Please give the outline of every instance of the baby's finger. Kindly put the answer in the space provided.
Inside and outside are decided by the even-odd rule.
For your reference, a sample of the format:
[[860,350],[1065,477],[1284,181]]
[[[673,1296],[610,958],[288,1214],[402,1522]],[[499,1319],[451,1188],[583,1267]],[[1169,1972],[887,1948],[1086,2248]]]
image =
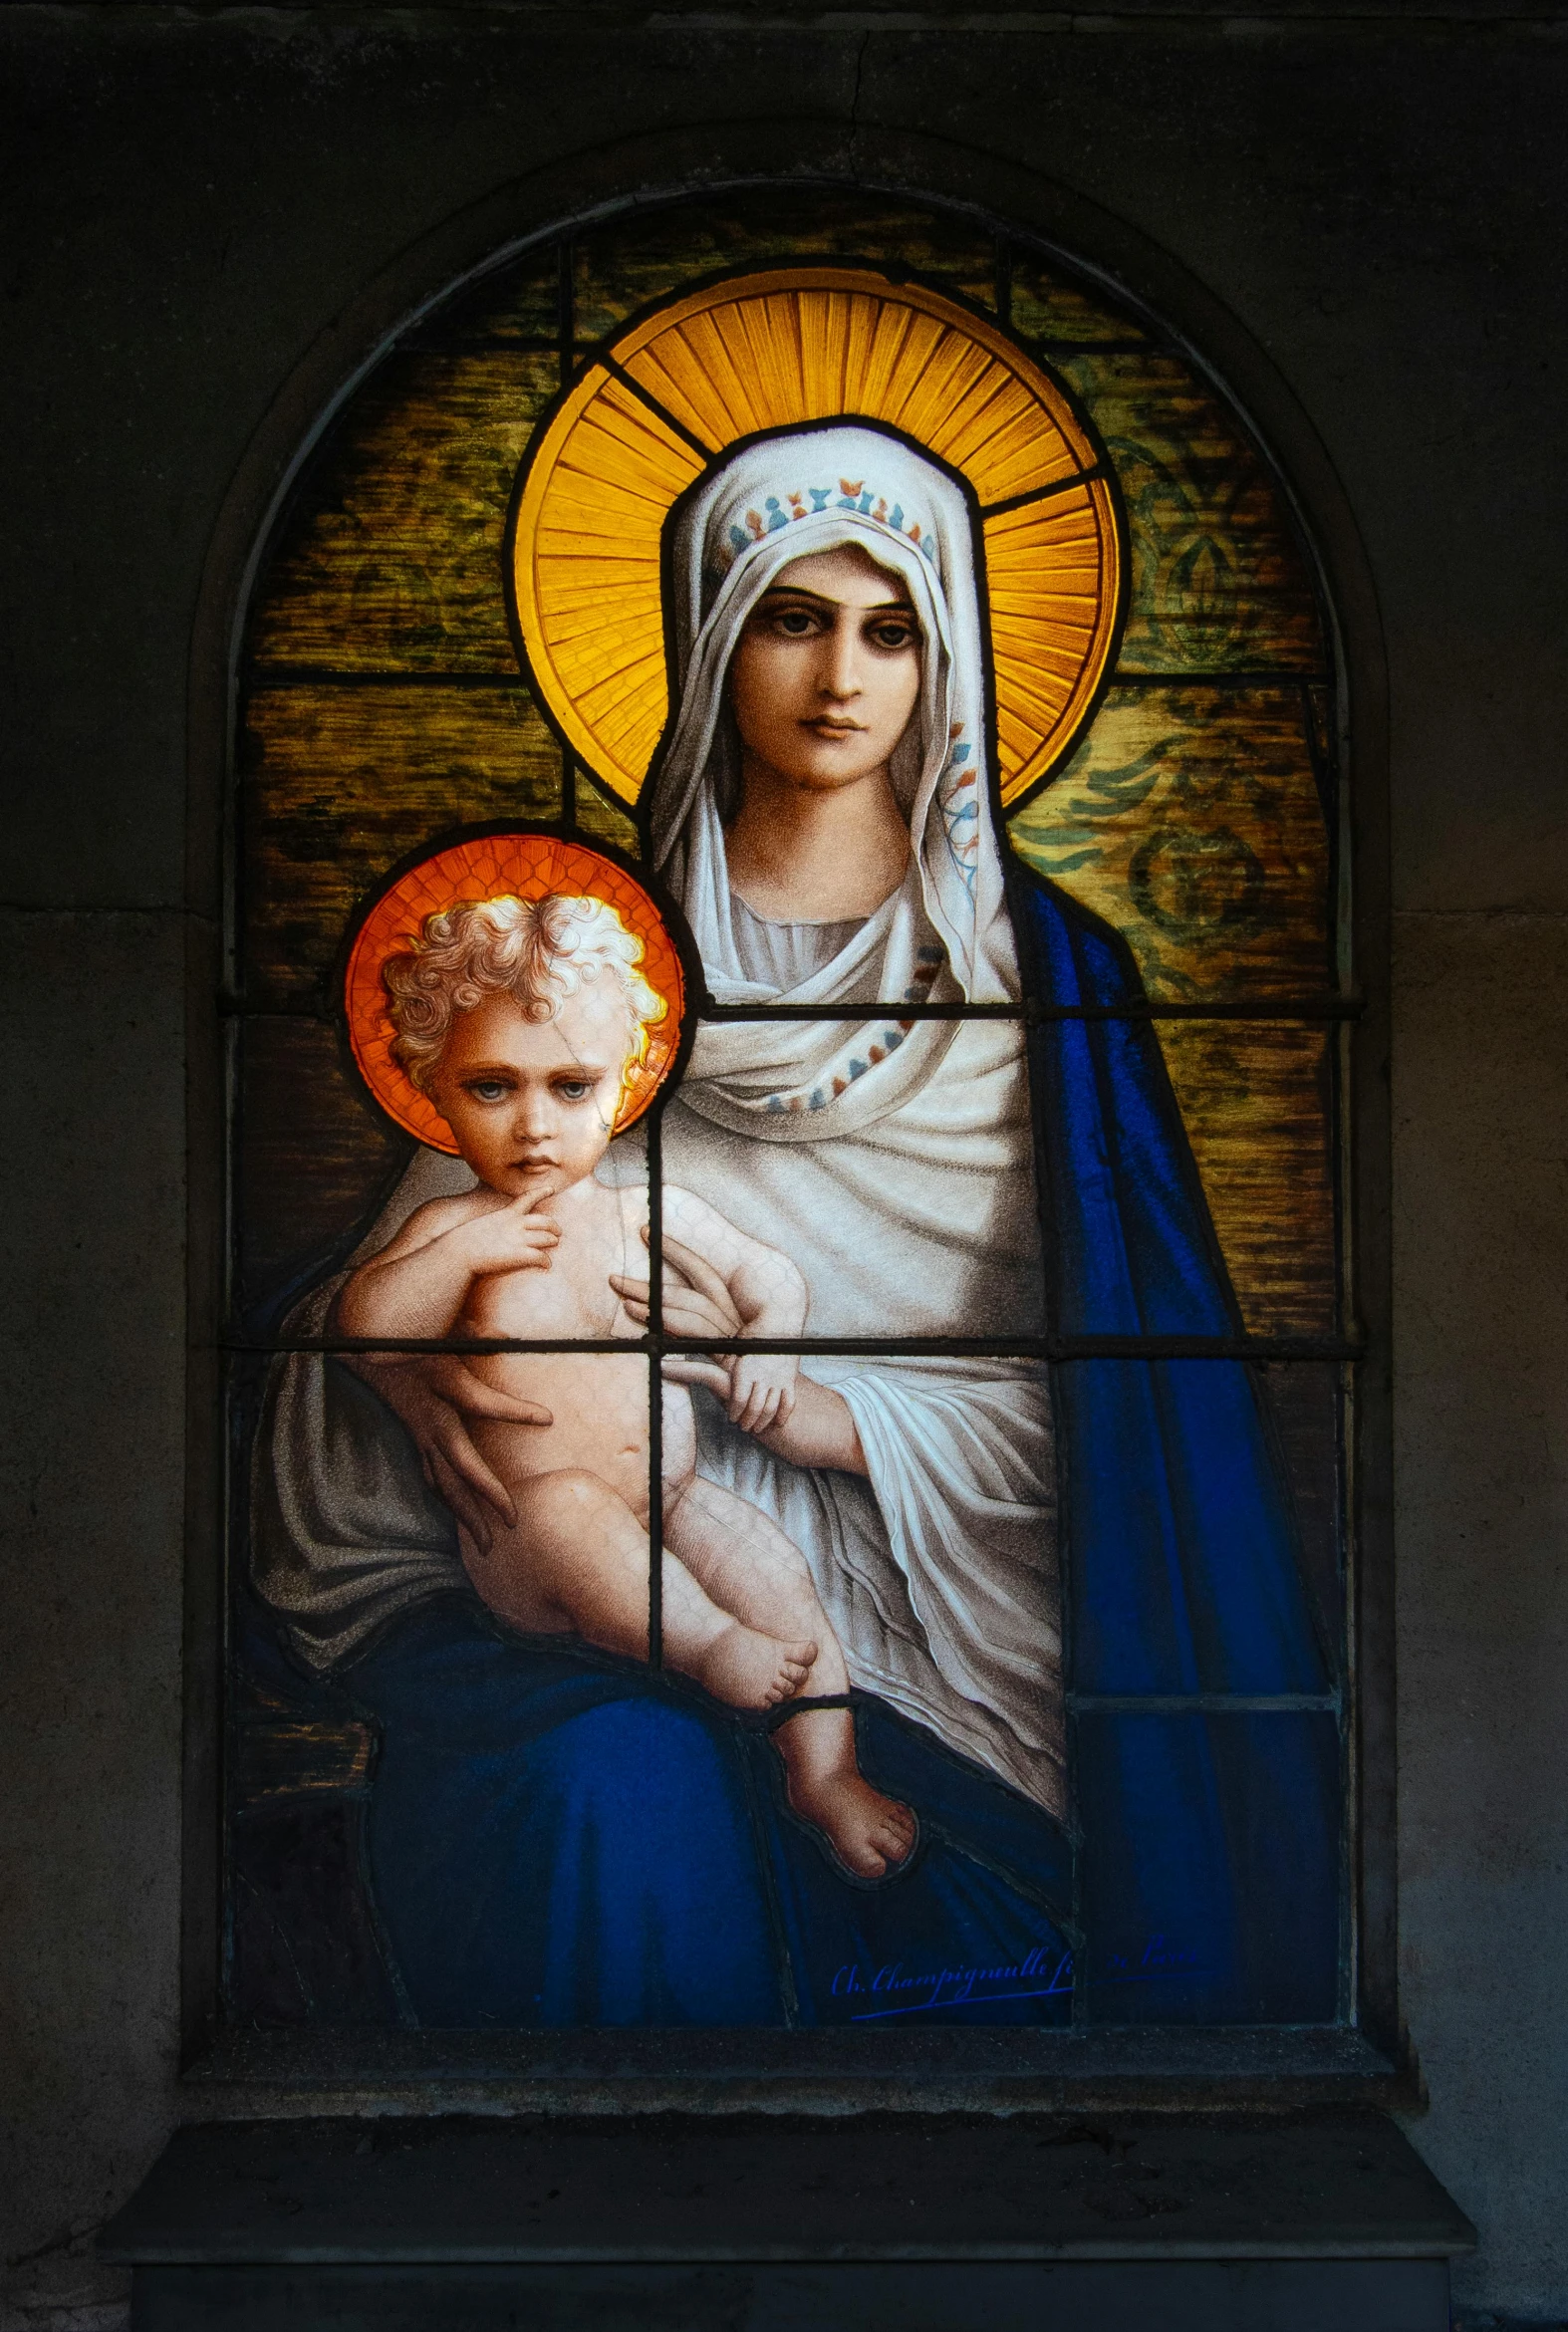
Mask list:
[[[531,1192],[525,1192],[512,1199],[510,1203],[512,1210],[521,1215],[532,1216],[535,1208],[548,1204],[553,1193],[542,1190]],[[534,1218],[543,1220],[549,1217],[540,1216]]]
[[731,1411],[732,1420],[742,1429],[749,1432],[757,1431],[763,1424],[768,1403],[767,1387],[763,1384],[754,1382],[749,1386],[737,1412]]

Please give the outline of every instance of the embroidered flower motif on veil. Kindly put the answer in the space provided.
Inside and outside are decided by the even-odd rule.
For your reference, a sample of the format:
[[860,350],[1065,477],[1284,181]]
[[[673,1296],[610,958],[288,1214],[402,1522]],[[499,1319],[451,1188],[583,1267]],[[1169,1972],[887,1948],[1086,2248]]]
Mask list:
[[797,1093],[787,1096],[776,1092],[768,1096],[763,1106],[770,1115],[790,1111],[819,1110],[843,1094],[850,1086],[898,1050],[916,1024],[914,1020],[902,1020],[895,1027],[882,1029],[879,1040],[866,1047],[866,1058],[859,1058],[851,1048],[839,1062],[832,1064],[824,1079],[808,1096]]
[[731,561],[754,543],[798,520],[821,514],[827,507],[854,511],[917,547],[934,566],[935,558],[930,529],[915,518],[907,525],[904,505],[868,488],[863,480],[840,479],[836,497],[832,486],[789,489],[762,498],[762,509],[747,509],[743,522],[730,523],[726,538]]

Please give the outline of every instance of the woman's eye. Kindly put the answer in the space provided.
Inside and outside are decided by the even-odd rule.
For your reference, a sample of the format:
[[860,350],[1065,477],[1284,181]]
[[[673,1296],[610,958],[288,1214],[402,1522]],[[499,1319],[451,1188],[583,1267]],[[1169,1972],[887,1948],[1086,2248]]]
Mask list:
[[817,627],[817,620],[809,611],[798,609],[778,611],[774,620],[777,628],[785,637],[800,638],[809,636]]
[[915,627],[907,623],[898,622],[880,624],[872,628],[870,636],[876,646],[888,651],[901,651],[918,644],[918,635]]

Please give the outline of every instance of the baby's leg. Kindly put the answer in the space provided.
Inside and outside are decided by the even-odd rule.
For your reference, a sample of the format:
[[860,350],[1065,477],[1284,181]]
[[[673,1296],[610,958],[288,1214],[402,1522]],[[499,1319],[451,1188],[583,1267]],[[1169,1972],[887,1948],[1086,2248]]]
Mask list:
[[558,1469],[540,1473],[513,1472],[506,1482],[518,1518],[512,1527],[494,1529],[490,1551],[482,1555],[463,1533],[463,1556],[471,1581],[487,1605],[511,1625],[528,1632],[576,1632],[606,1650],[646,1659],[649,1634],[649,1539],[640,1519],[609,1484],[583,1469]]
[[[799,1549],[769,1517],[737,1493],[694,1476],[680,1486],[665,1482],[664,1536],[711,1598],[752,1628],[816,1639],[817,1657],[799,1693],[812,1698],[845,1694],[849,1680],[842,1653]],[[793,1810],[824,1833],[841,1861],[859,1877],[878,1879],[908,1859],[915,1841],[915,1821],[908,1808],[873,1788],[859,1773],[851,1709],[808,1709],[778,1725],[773,1738],[786,1767],[787,1793]]]
[[848,1690],[848,1678],[839,1644],[819,1600],[803,1554],[771,1518],[740,1494],[688,1471],[683,1480],[672,1481],[666,1469],[663,1490],[663,1540],[712,1599],[749,1626],[791,1639],[815,1641],[818,1652],[802,1690],[810,1696],[838,1695]]
[[[584,1469],[559,1469],[510,1484],[517,1512],[516,1528],[496,1538],[490,1556],[469,1558],[470,1576],[488,1604],[513,1625],[532,1630],[568,1625],[601,1649],[647,1659],[650,1634],[650,1539],[640,1520],[614,1488]],[[762,1710],[798,1692],[817,1649],[811,1642],[792,1644],[745,1626],[709,1598],[676,1558],[667,1555],[662,1563],[661,1632],[668,1664],[734,1705]]]

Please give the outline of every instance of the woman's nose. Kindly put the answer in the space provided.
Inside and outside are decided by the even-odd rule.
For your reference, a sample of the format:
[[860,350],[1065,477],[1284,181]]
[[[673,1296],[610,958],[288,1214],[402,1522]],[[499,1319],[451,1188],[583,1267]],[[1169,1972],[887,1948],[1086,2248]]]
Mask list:
[[860,692],[859,650],[860,643],[857,627],[841,619],[824,638],[823,685],[825,693],[837,700],[848,698]]

